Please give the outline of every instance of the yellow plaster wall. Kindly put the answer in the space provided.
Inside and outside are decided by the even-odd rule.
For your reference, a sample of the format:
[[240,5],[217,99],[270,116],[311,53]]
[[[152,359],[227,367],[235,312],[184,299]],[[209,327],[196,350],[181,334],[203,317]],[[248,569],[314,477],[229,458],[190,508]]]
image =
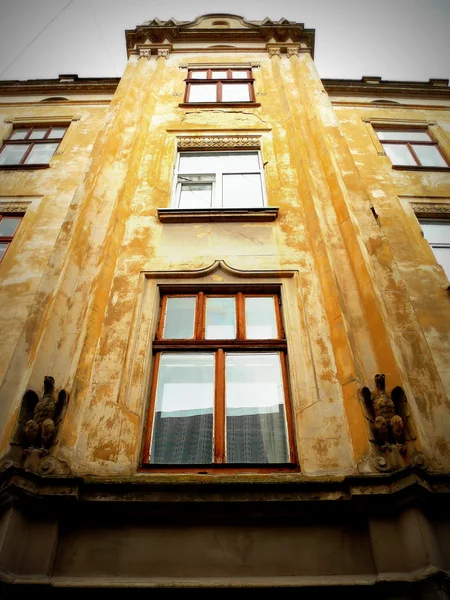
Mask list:
[[[155,315],[140,314],[144,271],[173,271],[203,269],[218,259],[241,270],[296,270],[292,302],[296,307],[298,331],[288,331],[289,353],[301,357],[291,363],[290,382],[295,415],[295,438],[304,475],[351,473],[371,450],[367,425],[357,392],[362,385],[371,385],[375,372],[385,372],[388,386],[402,385],[407,391],[420,435],[410,450],[424,448],[440,468],[448,466],[448,407],[434,355],[445,345],[428,320],[428,331],[424,326],[426,314],[419,319],[413,297],[420,294],[420,284],[408,281],[408,270],[397,263],[396,235],[383,231],[370,210],[375,190],[386,190],[376,198],[380,209],[396,207],[406,231],[412,232],[410,218],[397,200],[391,174],[376,168],[380,158],[370,150],[365,125],[339,107],[340,125],[308,54],[290,57],[240,53],[225,55],[229,64],[260,62],[255,71],[258,108],[181,108],[186,70],[180,63],[225,63],[224,57],[217,54],[173,54],[166,59],[131,58],[106,118],[88,122],[93,149],[83,174],[71,165],[83,161],[83,150],[73,158],[68,169],[73,187],[67,190],[66,207],[74,206],[70,236],[48,252],[49,265],[41,282],[42,298],[31,297],[32,317],[20,316],[20,332],[25,327],[3,385],[2,393],[8,398],[0,418],[12,424],[27,382],[39,389],[44,375],[51,374],[72,394],[58,451],[79,474],[135,474],[139,462],[151,368],[150,347],[155,325],[148,325],[148,337],[141,346],[136,342],[144,318],[155,323]],[[169,206],[178,133],[200,135],[204,132],[237,135],[251,133],[260,134],[268,205],[280,207],[278,219],[272,223],[160,223],[156,209]],[[59,197],[63,175],[49,170],[48,184]],[[12,173],[8,195],[30,187]],[[127,381],[126,371],[132,361],[147,366],[134,370],[134,381]],[[429,275],[437,291],[443,276],[430,266]],[[66,217],[63,209],[54,223],[56,236]],[[422,180],[422,189],[429,193],[429,180]],[[131,402],[130,389],[139,390]],[[13,378],[21,372],[21,386]],[[8,431],[1,444],[7,447]],[[45,171],[30,176],[45,177]],[[13,260],[20,260],[21,249]]]

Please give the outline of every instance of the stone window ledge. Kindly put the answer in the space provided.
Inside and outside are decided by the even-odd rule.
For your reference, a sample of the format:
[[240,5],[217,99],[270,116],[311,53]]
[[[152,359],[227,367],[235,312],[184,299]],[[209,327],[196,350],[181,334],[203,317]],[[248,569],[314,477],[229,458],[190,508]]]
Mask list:
[[279,209],[278,207],[264,207],[260,208],[235,208],[225,209],[221,208],[201,209],[182,209],[162,208],[158,209],[158,217],[161,222],[166,223],[214,222],[243,222],[248,221],[255,222],[266,222],[273,221],[277,218]]
[[427,172],[431,171],[442,172],[450,172],[450,167],[444,167],[422,166],[416,165],[418,166],[400,165],[392,165],[392,168],[396,170],[417,171]]

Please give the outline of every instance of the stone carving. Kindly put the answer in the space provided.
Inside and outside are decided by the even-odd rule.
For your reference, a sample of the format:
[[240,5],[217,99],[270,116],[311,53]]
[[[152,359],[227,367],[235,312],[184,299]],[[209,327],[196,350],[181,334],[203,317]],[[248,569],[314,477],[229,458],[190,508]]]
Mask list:
[[410,418],[405,394],[402,388],[398,386],[393,389],[390,397],[385,390],[385,378],[384,374],[377,374],[375,377],[375,389],[371,391],[366,387],[362,388],[361,395],[368,412],[368,419],[371,424],[372,431],[374,438],[370,440],[379,446],[379,449],[384,452],[395,447],[403,455],[406,451],[405,440],[415,439],[410,429]]
[[66,463],[53,456],[49,456],[50,449],[56,443],[58,433],[66,411],[68,402],[68,395],[65,390],[60,390],[56,397],[54,386],[54,378],[47,375],[44,379],[44,389],[41,399],[34,390],[28,390],[23,396],[17,428],[8,455],[3,459],[2,464],[3,470],[12,466],[22,467],[30,471],[41,474],[61,474],[71,471]]
[[186,136],[178,138],[178,148],[233,148],[237,147],[254,148],[260,148],[260,138],[256,136],[250,136],[228,137],[223,136],[205,137],[201,136],[191,137]]
[[3,213],[7,212],[16,213],[16,212],[21,213],[25,213],[29,204],[30,203],[24,202],[0,202],[0,212]]
[[431,214],[437,213],[442,214],[450,214],[450,203],[446,204],[442,203],[411,203],[414,213],[419,214],[424,214],[422,213]]
[[139,51],[139,57],[141,58],[143,57],[148,59],[149,60],[151,56],[151,48],[140,48]]
[[157,58],[161,58],[168,59],[170,51],[168,50],[170,49],[158,49],[157,52]]
[[298,56],[299,52],[299,48],[297,46],[296,48],[290,47],[291,48],[287,48],[287,56],[289,57],[294,56]]
[[269,56],[272,58],[272,57],[277,56],[281,58],[281,48],[279,47],[272,47],[268,49]]

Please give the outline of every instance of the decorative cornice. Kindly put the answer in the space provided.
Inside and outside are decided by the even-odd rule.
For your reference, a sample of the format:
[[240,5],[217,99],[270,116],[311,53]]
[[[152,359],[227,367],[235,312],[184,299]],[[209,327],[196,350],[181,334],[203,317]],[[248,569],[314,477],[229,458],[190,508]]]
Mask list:
[[[128,57],[137,52],[139,45],[149,43],[154,45],[176,42],[178,49],[184,45],[203,43],[206,45],[212,42],[226,45],[235,42],[246,42],[266,44],[270,41],[299,44],[313,54],[315,31],[311,29],[305,29],[303,24],[282,18],[278,22],[267,18],[262,21],[249,21],[239,16],[226,13],[204,15],[190,22],[171,19],[167,21],[162,21],[156,18],[126,32],[126,40]],[[218,26],[213,24],[215,19],[228,21],[229,27]]]
[[0,198],[0,213],[25,213],[30,203],[31,202],[2,202]]
[[177,139],[178,148],[241,148],[260,148],[260,136],[212,136],[208,137],[204,136],[182,136]]

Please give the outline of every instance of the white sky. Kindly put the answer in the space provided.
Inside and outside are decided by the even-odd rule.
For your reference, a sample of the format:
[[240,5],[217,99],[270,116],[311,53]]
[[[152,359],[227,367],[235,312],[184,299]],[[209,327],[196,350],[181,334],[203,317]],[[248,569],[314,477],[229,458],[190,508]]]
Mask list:
[[277,20],[282,17],[304,23],[305,28],[316,29],[315,62],[322,78],[342,78],[359,79],[364,75],[380,76],[388,80],[407,80],[426,81],[430,78],[450,78],[450,0],[278,0],[272,3],[265,0],[188,0],[167,0],[162,1],[148,0],[0,0],[0,80],[56,78],[63,73],[75,73],[82,77],[117,77],[122,75],[126,62],[125,31],[154,18],[190,21],[205,13],[227,12],[240,15],[250,20],[260,20],[266,17]]

